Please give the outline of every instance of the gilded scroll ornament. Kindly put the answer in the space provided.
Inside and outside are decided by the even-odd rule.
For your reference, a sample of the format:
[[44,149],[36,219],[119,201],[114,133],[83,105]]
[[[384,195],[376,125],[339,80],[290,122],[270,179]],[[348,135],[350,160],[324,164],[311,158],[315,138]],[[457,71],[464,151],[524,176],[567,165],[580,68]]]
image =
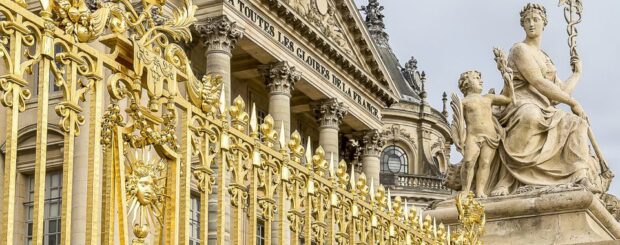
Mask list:
[[18,97],[18,111],[25,111],[25,101],[31,97],[31,92],[27,89],[21,88],[23,83],[20,83],[15,80],[11,78],[0,78],[0,92],[4,92],[0,98],[0,102],[3,106],[7,107],[11,107],[13,104],[13,97],[16,96]]
[[455,232],[451,238],[455,244],[474,245],[482,244],[481,238],[484,233],[484,228],[486,220],[483,206],[475,200],[473,192],[468,192],[464,200],[462,195],[456,195],[456,205],[458,213],[458,219],[462,226],[457,232]]

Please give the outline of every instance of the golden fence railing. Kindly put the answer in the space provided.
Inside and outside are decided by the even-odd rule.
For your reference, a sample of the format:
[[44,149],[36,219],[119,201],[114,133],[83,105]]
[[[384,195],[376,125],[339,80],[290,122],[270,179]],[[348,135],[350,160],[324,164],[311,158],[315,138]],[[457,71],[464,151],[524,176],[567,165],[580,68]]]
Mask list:
[[[0,101],[6,110],[6,132],[0,244],[13,244],[21,238],[15,237],[16,205],[17,147],[21,113],[35,113],[37,126],[32,243],[42,245],[48,127],[51,86],[59,87],[63,95],[54,108],[64,134],[61,233],[62,244],[188,244],[191,188],[194,183],[200,193],[200,244],[208,244],[213,237],[217,244],[257,244],[257,235],[264,236],[265,244],[272,244],[272,238],[283,244],[474,244],[482,233],[484,218],[481,206],[470,196],[465,203],[458,201],[464,228],[451,233],[442,225],[436,226],[430,216],[423,217],[380,185],[368,184],[365,175],[357,175],[343,162],[327,162],[321,146],[312,153],[301,144],[300,134],[294,132],[287,143],[269,116],[259,126],[254,106],[247,114],[244,101],[239,97],[228,106],[223,94],[221,77],[214,74],[198,80],[192,72],[186,54],[177,43],[190,40],[196,7],[188,0],[182,2],[183,6],[165,5],[158,1],[141,1],[142,10],[137,10],[130,0],[102,2],[92,11],[83,1],[42,0],[39,12],[30,12],[22,1],[0,1]],[[72,236],[73,198],[76,136],[88,133],[86,216],[85,241],[78,241]],[[157,22],[151,9],[168,8],[172,14]],[[36,88],[37,107],[25,108],[32,88]],[[209,199],[217,199],[215,214],[209,212]]]

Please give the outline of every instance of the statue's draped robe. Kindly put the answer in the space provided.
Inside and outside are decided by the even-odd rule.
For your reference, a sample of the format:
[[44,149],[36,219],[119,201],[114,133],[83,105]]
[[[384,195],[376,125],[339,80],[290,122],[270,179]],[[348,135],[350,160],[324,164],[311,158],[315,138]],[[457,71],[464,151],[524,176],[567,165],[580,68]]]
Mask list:
[[[586,121],[576,115],[555,108],[552,102],[529,83],[520,73],[518,68],[515,64],[512,49],[508,59],[508,66],[514,71],[514,82],[516,102],[503,109],[498,118],[506,133],[505,138],[498,150],[488,187],[488,192],[498,187],[507,187],[511,193],[522,185],[554,185],[571,183],[586,177],[590,177],[593,184],[600,184],[597,180],[598,165],[589,153],[587,133],[588,126]],[[547,56],[546,62],[538,65],[543,75],[548,79],[559,85],[559,81],[556,77],[556,68]]]

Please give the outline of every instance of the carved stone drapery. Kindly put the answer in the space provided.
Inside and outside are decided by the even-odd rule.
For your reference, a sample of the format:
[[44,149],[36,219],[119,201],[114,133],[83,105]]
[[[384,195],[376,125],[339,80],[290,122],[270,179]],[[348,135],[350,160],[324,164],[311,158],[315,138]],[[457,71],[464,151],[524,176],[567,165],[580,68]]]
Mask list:
[[207,53],[212,52],[223,52],[230,55],[237,41],[243,37],[244,29],[231,20],[226,15],[216,17],[207,19],[205,23],[196,24],[196,29],[200,35],[204,44],[207,49]]
[[312,104],[312,108],[319,123],[320,127],[332,127],[339,130],[339,126],[342,121],[343,117],[348,113],[348,107],[344,106],[342,102],[338,102],[334,97],[329,99],[323,100],[317,103]]
[[285,95],[290,97],[292,92],[294,88],[294,84],[301,78],[301,74],[294,66],[290,66],[287,61],[281,61],[265,65],[261,65],[258,69],[262,73],[265,80],[265,84],[269,89],[270,95],[279,94]]

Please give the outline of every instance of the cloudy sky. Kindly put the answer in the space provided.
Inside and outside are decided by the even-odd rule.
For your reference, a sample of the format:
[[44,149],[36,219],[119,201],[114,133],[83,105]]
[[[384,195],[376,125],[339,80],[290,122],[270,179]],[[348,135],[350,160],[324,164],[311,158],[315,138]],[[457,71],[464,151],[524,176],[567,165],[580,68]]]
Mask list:
[[[460,73],[470,69],[476,69],[482,72],[486,90],[492,87],[499,91],[503,85],[493,58],[492,47],[501,47],[507,53],[513,44],[524,39],[523,31],[519,24],[519,11],[529,1],[517,0],[501,1],[493,0],[379,0],[385,7],[384,13],[387,32],[390,36],[391,45],[402,65],[413,55],[418,61],[418,68],[427,72],[427,86],[430,103],[440,109],[441,103],[441,95],[443,91],[458,92],[457,80]],[[602,148],[605,158],[617,177],[612,183],[610,193],[620,196],[620,104],[617,98],[620,94],[620,0],[595,0],[585,1],[583,22],[577,26],[579,33],[577,41],[583,64],[583,75],[573,95],[582,104],[590,119],[596,137]],[[547,9],[549,23],[545,30],[542,46],[557,66],[560,78],[565,79],[570,75],[569,52],[567,42],[566,25],[561,8],[557,6],[557,0],[539,0]],[[368,0],[355,0],[358,5],[366,5]]]

